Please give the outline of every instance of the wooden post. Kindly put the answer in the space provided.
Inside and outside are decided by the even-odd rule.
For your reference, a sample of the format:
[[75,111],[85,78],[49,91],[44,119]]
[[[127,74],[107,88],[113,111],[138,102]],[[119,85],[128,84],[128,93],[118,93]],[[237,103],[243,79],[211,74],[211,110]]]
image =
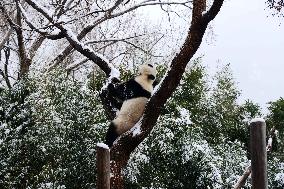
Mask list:
[[267,176],[267,162],[266,141],[266,125],[264,120],[260,118],[256,118],[251,121],[250,128],[250,140],[251,156],[252,176],[252,189],[267,189],[268,185]]
[[97,146],[97,185],[97,189],[110,189],[110,152],[109,148],[106,144],[100,143],[98,143]]

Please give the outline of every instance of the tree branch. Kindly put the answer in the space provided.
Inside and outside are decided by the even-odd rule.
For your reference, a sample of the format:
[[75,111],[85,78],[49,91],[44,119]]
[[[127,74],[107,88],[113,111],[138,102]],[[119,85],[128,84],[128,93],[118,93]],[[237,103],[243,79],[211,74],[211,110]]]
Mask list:
[[66,71],[69,73],[74,69],[80,66],[81,65],[86,63],[89,59],[87,58],[83,58],[83,59],[78,61],[71,64],[66,67]]
[[251,173],[251,166],[250,166],[248,167],[247,167],[245,171],[241,177],[239,179],[237,183],[234,187],[234,189],[240,189],[244,186],[247,179]]
[[[31,60],[32,60],[35,55],[37,51],[43,43],[46,38],[46,36],[41,34],[39,34],[37,38],[34,41],[29,50],[29,56]],[[63,1],[59,7],[55,10],[54,16],[56,16],[58,20],[64,13],[65,13],[69,10],[73,9],[69,7],[71,6],[71,5],[74,1],[75,0],[71,0],[67,2],[67,0],[63,0]],[[47,28],[50,27],[49,23],[43,28]]]
[[[4,48],[5,61],[4,66],[4,71],[0,69],[0,75],[3,77],[8,88],[10,89],[12,88],[11,83],[9,79],[8,67],[10,55],[10,50],[12,50],[8,48]],[[1,53],[0,55],[0,61],[1,59]]]
[[97,53],[96,53],[88,47],[87,47],[80,43],[78,39],[70,29],[58,23],[55,23],[53,19],[40,5],[36,3],[32,0],[26,0],[27,3],[40,13],[60,30],[61,35],[63,35],[68,41],[72,46],[72,47],[85,56],[91,60],[96,64],[105,72],[108,77],[112,76],[112,72],[117,72],[115,71],[117,70],[114,71],[114,67],[110,64],[109,63],[107,59],[106,59],[101,55]]

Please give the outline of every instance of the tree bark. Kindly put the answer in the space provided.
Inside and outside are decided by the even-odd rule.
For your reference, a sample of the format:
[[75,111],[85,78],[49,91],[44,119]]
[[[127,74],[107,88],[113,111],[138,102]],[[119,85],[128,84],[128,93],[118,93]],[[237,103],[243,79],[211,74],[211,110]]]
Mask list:
[[[20,79],[26,75],[29,71],[30,65],[31,65],[31,61],[28,57],[26,52],[26,48],[25,48],[23,32],[22,27],[22,19],[21,12],[18,6],[17,8],[17,17],[16,15],[17,25],[19,26],[15,26],[15,29],[17,36],[18,45],[19,51],[20,67],[18,79]],[[17,3],[19,3],[18,0]]]

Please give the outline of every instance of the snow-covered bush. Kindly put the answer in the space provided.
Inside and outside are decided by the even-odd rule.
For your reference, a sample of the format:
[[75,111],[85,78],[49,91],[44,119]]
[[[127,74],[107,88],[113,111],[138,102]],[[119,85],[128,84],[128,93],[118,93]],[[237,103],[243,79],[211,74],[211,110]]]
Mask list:
[[[35,78],[29,79],[35,82],[19,86],[11,91],[2,93],[1,98],[1,144],[0,148],[1,158],[0,183],[2,188],[12,187],[21,188],[63,187],[70,188],[94,188],[96,181],[95,151],[96,143],[102,139],[106,129],[106,122],[102,108],[98,100],[97,94],[83,87],[78,83],[66,77],[66,74],[60,74],[60,71],[56,71],[43,79]],[[23,92],[27,91],[24,97]]]
[[[61,70],[55,70],[41,79],[35,76],[18,83],[10,90],[0,90],[0,188],[95,188],[96,182],[96,142],[102,142],[109,122],[106,118],[97,92],[103,85],[103,76],[98,73],[89,78],[92,90],[83,84],[69,77]],[[187,188],[232,188],[249,164],[247,153],[247,121],[260,112],[258,106],[249,101],[242,105],[236,104],[237,94],[235,87],[228,85],[222,86],[222,81],[230,78],[230,74],[224,73],[214,92],[210,91],[210,85],[206,78],[206,70],[196,61],[184,76],[180,86],[166,104],[158,121],[150,135],[134,152],[125,171],[126,188],[160,188]],[[269,188],[283,188],[284,184],[283,177],[284,169],[283,162],[279,159],[269,157],[268,170]],[[123,80],[129,78],[133,73],[125,68],[121,75]],[[250,177],[244,188],[250,188]],[[231,95],[223,95],[229,93],[233,91]]]
[[159,119],[159,123],[151,134],[141,145],[132,156],[128,167],[125,173],[128,180],[128,188],[134,187],[139,188],[184,188],[188,189],[201,188],[217,188],[232,187],[236,182],[249,162],[246,156],[246,151],[244,151],[238,142],[234,143],[226,143],[216,146],[212,146],[205,140],[201,129],[194,126],[194,124],[183,124],[170,117],[164,116]]
[[268,163],[268,181],[271,188],[276,189],[283,189],[284,187],[284,162],[279,160],[280,159],[273,157],[275,158],[269,158]]

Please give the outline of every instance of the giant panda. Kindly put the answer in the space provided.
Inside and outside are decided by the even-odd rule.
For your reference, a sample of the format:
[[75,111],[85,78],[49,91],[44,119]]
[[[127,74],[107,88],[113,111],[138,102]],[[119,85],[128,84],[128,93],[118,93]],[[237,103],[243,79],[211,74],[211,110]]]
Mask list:
[[117,86],[112,88],[109,92],[113,97],[122,101],[121,107],[116,117],[110,124],[106,135],[105,142],[109,147],[112,147],[113,143],[116,139],[119,136],[133,127],[138,121],[144,112],[145,106],[148,100],[151,96],[153,89],[153,84],[156,78],[156,73],[157,73],[156,69],[153,65],[149,64],[144,64],[139,67],[138,74],[139,75]]

